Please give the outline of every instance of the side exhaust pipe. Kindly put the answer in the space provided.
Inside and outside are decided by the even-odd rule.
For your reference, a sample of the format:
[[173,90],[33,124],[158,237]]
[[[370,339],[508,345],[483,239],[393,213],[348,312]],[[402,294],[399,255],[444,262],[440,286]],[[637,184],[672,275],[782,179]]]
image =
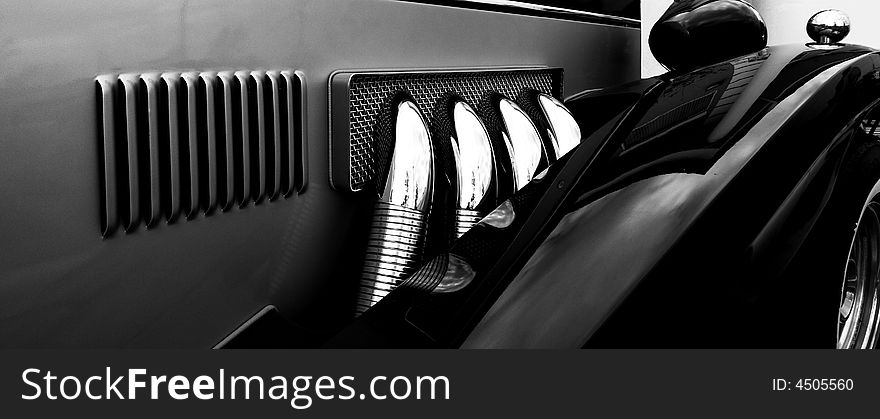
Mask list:
[[551,164],[579,145],[581,141],[581,133],[579,125],[571,113],[562,102],[550,95],[534,90],[526,90],[519,96],[518,101],[540,131],[545,137],[545,147]]
[[412,98],[407,94],[399,94],[381,121],[378,135],[386,154],[391,153],[390,160],[386,158],[387,170],[380,170],[380,178],[377,187],[380,198],[376,204],[368,242],[356,309],[358,316],[384,297],[402,281],[411,275],[420,261],[425,243],[425,233],[432,196],[433,172],[433,159],[431,139],[427,123]]
[[436,146],[442,169],[448,181],[449,192],[443,202],[450,207],[450,215],[452,219],[452,240],[459,238],[474,226],[496,205],[497,189],[495,166],[495,157],[488,131],[472,106],[456,94],[448,94],[441,99],[435,112],[435,132],[438,136]]
[[453,156],[457,170],[457,191],[458,203],[456,211],[455,229],[456,237],[460,237],[478,223],[487,212],[484,201],[489,201],[494,204],[496,194],[492,194],[491,199],[486,199],[494,177],[494,158],[488,132],[472,107],[463,101],[456,101],[453,107],[453,117],[456,135],[453,139]]
[[510,196],[527,185],[535,176],[549,165],[551,161],[543,140],[535,124],[524,110],[514,101],[499,93],[493,93],[484,97],[480,107],[480,113],[490,131],[493,145],[497,156],[499,192],[498,201],[506,200]]

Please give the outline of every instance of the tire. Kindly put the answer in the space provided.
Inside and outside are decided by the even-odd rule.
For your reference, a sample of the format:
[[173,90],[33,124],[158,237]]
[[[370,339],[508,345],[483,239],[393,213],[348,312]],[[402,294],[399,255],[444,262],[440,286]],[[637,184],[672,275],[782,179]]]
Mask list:
[[851,232],[851,237],[842,277],[838,300],[837,349],[874,349],[878,347],[878,325],[880,325],[880,179],[880,156],[880,144],[872,136],[863,147],[865,150],[859,163],[863,165],[864,172],[860,172],[860,189],[870,183],[870,189],[863,199],[855,227]]

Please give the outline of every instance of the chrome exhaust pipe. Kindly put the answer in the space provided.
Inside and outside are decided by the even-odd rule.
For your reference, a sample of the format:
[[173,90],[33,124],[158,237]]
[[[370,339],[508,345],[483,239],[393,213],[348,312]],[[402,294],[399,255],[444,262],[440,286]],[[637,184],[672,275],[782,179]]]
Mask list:
[[520,106],[510,99],[501,97],[497,104],[503,124],[502,136],[512,163],[515,192],[526,186],[543,167],[547,165],[547,153],[544,147],[543,141],[534,123]]
[[495,154],[489,132],[475,109],[460,95],[450,92],[439,99],[434,109],[433,130],[438,175],[434,199],[435,203],[429,233],[429,245],[432,251],[445,252],[454,241],[466,233],[497,205],[496,201],[498,188],[496,170]]
[[519,97],[518,101],[530,116],[542,134],[546,135],[545,147],[551,164],[579,145],[581,141],[581,133],[579,125],[572,114],[561,101],[548,94],[533,90],[526,90]]
[[[488,201],[489,206],[495,206],[494,194],[488,194],[494,178],[495,170],[494,156],[488,132],[475,110],[463,100],[458,99],[453,102],[451,110],[454,132],[450,137],[456,178],[455,196],[456,200],[455,224],[455,238],[459,238],[479,222],[491,208],[486,208],[484,201]],[[492,195],[491,199],[487,200],[487,195]]]
[[548,166],[551,162],[543,140],[535,124],[526,112],[515,102],[502,94],[495,92],[484,97],[480,109],[481,115],[491,130],[493,144],[495,148],[499,188],[497,197],[498,201],[503,201],[524,187],[541,171]]
[[557,160],[579,145],[582,139],[582,134],[579,125],[569,110],[557,99],[545,93],[541,93],[536,96],[536,100],[549,126],[547,130],[552,142],[553,147],[556,155]]
[[431,204],[433,177],[433,157],[430,135],[426,121],[411,97],[401,94],[399,99],[393,101],[385,122],[384,135],[391,138],[384,139],[391,155],[387,170],[387,176],[380,178],[379,190],[380,198],[376,204],[369,237],[356,307],[357,315],[361,314],[388,294],[402,281],[410,276],[420,261],[424,247],[428,213]]

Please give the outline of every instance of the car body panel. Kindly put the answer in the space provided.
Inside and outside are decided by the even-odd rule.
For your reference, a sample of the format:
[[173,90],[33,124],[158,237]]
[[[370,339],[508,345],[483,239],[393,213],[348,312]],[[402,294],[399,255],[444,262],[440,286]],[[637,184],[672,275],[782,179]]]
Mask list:
[[[40,0],[32,2],[4,2],[0,42],[0,161],[0,215],[0,347],[210,347],[269,304],[275,306],[309,345],[308,336],[332,331],[350,318],[349,305],[356,285],[358,244],[340,237],[363,237],[371,198],[333,192],[328,183],[328,76],[336,70],[383,68],[460,68],[531,65],[564,67],[567,87],[573,91],[615,84],[638,77],[639,31],[634,28],[395,1],[305,0],[224,2],[208,1],[134,1],[72,2]],[[163,224],[101,239],[98,160],[94,77],[108,73],[197,70],[207,71],[286,68],[301,70],[307,79],[309,183],[305,193],[272,202],[169,225]]]

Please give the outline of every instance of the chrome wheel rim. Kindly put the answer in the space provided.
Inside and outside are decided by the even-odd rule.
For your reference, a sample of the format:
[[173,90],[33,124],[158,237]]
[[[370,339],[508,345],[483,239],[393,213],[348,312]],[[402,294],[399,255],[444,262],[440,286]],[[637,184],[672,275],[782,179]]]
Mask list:
[[878,329],[878,307],[878,287],[880,279],[880,202],[875,201],[879,196],[875,195],[863,211],[853,238],[841,287],[838,312],[837,335],[837,348],[842,349],[867,349],[877,347]]

